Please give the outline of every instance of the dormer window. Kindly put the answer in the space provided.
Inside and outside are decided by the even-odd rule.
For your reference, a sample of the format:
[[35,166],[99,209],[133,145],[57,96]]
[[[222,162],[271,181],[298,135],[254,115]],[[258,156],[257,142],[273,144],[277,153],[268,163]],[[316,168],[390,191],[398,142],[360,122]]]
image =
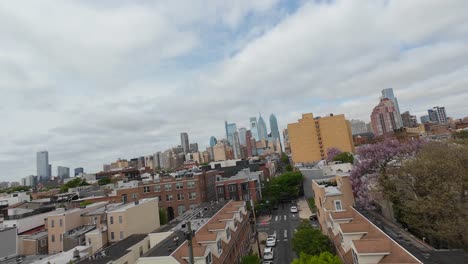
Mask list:
[[335,203],[335,207],[336,211],[342,211],[342,205],[340,200],[335,200],[334,203]]
[[359,262],[357,254],[354,250],[352,250],[353,264],[359,264]]
[[230,229],[228,226],[226,229],[226,234],[227,240],[230,240],[231,234]]
[[222,244],[220,238],[217,242],[218,255],[219,254],[223,253],[222,252]]
[[212,264],[212,256],[211,252],[209,252],[205,259],[206,264]]

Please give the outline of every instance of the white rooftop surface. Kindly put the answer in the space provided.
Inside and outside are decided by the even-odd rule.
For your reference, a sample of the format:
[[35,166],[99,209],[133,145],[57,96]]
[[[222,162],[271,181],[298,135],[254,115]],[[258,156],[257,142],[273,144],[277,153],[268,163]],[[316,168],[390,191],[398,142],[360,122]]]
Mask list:
[[[53,212],[50,216],[59,215],[68,214],[73,213],[84,209],[80,208],[73,208],[75,209],[67,210],[60,210],[60,209]],[[86,206],[86,208],[96,207],[103,206],[109,202],[99,202],[97,203],[91,204]]]
[[73,259],[73,253],[75,249],[79,249],[77,250],[80,251],[80,259],[86,258],[89,254],[86,252],[81,252],[92,246],[78,246],[68,251],[59,253],[49,257],[39,260],[34,263],[39,264],[49,264],[47,263],[54,264],[65,264],[69,262],[69,261]]
[[343,193],[335,186],[330,186],[325,188],[326,196],[329,196],[340,195]]

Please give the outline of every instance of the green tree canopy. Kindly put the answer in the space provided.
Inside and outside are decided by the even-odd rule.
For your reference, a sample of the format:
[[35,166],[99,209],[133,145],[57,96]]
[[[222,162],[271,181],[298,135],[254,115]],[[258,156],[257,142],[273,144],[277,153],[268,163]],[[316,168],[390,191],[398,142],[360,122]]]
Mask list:
[[318,255],[322,252],[332,252],[331,243],[327,236],[323,235],[320,230],[314,228],[310,225],[308,221],[303,221],[299,226],[297,230],[292,239],[293,250],[299,255],[302,253],[305,253],[311,255]]
[[353,155],[351,153],[347,152],[343,152],[337,155],[333,158],[333,161],[341,161],[343,163],[353,163],[354,159]]
[[110,178],[104,178],[102,179],[101,179],[98,181],[98,185],[106,185],[111,183],[112,182]]
[[251,255],[253,254],[245,256],[241,259],[241,264],[260,264],[260,258],[256,255]]
[[319,254],[321,255],[309,255],[305,253],[301,253],[299,259],[294,259],[292,263],[290,264],[341,264],[341,261],[339,257],[328,252],[323,252]]
[[290,161],[288,155],[286,153],[282,153],[281,160],[284,164],[290,164]]
[[301,172],[288,172],[276,177],[265,183],[265,196],[271,199],[281,200],[282,198],[293,197],[298,197],[300,189],[302,185],[303,180],[303,176]]
[[76,178],[68,182],[61,186],[60,191],[62,193],[68,192],[69,187],[70,188],[74,188],[80,186],[86,186],[91,184],[87,183],[85,179],[80,178]]

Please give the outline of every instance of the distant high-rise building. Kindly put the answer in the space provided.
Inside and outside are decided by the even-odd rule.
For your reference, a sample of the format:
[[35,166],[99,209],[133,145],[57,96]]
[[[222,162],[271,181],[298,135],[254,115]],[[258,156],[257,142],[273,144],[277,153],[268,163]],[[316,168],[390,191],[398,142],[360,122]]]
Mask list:
[[253,157],[252,135],[251,131],[249,130],[247,130],[246,133],[246,144],[247,152],[246,150],[247,157],[245,158],[252,157]]
[[372,123],[370,122],[368,123],[366,123],[366,127],[368,132],[373,133],[374,133],[372,127]]
[[50,180],[51,175],[49,170],[49,166],[48,151],[39,151],[41,152],[37,152],[36,162],[37,168],[37,176],[39,180],[39,181],[43,181]]
[[74,176],[76,176],[80,174],[84,173],[84,169],[81,167],[77,168],[75,168],[74,171]]
[[192,153],[198,152],[198,143],[190,143],[189,147],[189,151]]
[[352,135],[355,135],[364,133],[368,132],[367,129],[365,122],[361,120],[356,119],[352,119],[350,122],[351,127],[352,131]]
[[233,142],[232,149],[233,147],[234,157],[235,159],[239,159],[242,158],[241,147],[240,141],[239,138],[239,133],[240,132],[236,131],[233,136]]
[[183,149],[183,153],[185,154],[189,153],[189,138],[187,133],[184,132],[180,134],[181,144],[181,145]]
[[401,114],[402,121],[403,123],[403,127],[409,127],[407,128],[416,127],[417,125],[417,120],[416,116],[412,115],[411,115],[409,111],[405,111],[405,112]]
[[446,124],[448,121],[447,115],[446,114],[445,107],[441,107],[437,106],[435,107],[432,108],[434,109],[429,109],[428,112],[430,120],[430,121],[435,122],[441,124]]
[[262,139],[267,139],[268,137],[267,129],[266,124],[263,119],[261,115],[260,116],[258,120],[258,137],[260,137],[256,140],[259,141]]
[[239,141],[241,145],[246,145],[246,133],[247,129],[243,127],[238,129],[239,135]]
[[283,137],[285,153],[288,154],[290,154],[291,153],[289,137],[288,133],[288,129],[287,128],[283,130]]
[[271,114],[269,119],[270,123],[271,137],[276,140],[276,139],[280,139],[280,135],[278,125],[277,119],[275,115],[273,114]]
[[161,168],[161,163],[162,153],[160,152],[158,152],[154,154],[154,166],[155,170]]
[[424,115],[420,117],[421,123],[424,124],[430,122],[430,118],[429,115]]
[[250,120],[250,129],[252,136],[255,140],[259,140],[258,130],[258,126],[257,119],[256,117],[251,117]]
[[58,166],[57,167],[57,177],[62,180],[70,178],[70,169],[68,167]]
[[220,141],[213,147],[214,157],[213,156],[214,161],[218,161],[227,160],[226,145],[224,142],[225,141]]
[[371,115],[371,119],[372,127],[374,135],[378,136],[393,132],[394,130],[399,128],[397,124],[397,118],[394,116],[399,115],[393,101],[387,98],[383,98],[378,105],[374,107],[373,111]]
[[382,95],[381,99],[387,98],[393,102],[396,114],[394,115],[395,121],[396,129],[401,128],[403,125],[402,119],[397,98],[395,97],[393,92],[393,88],[387,88],[382,90]]
[[354,147],[352,138],[350,125],[343,115],[335,115],[319,118],[314,118],[312,113],[303,114],[301,119],[299,119],[297,123],[288,124],[288,134],[291,150],[292,158],[294,163],[312,163],[326,158],[328,148],[337,148],[344,152],[354,152]]
[[234,134],[237,130],[237,127],[235,123],[232,123],[228,124],[226,120],[225,122],[226,136],[226,138],[230,146],[233,146],[234,142]]
[[217,137],[212,136],[210,139],[210,147],[214,147],[217,143],[218,142],[216,138]]

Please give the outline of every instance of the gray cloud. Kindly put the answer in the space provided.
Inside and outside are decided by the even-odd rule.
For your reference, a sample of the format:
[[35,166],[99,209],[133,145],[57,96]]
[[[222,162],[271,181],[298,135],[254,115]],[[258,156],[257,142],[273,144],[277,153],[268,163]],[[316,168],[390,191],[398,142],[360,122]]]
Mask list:
[[239,126],[247,126],[249,116],[276,114],[282,128],[305,112],[313,112],[318,115],[343,112],[348,118],[360,118],[368,121],[371,110],[377,104],[380,90],[387,87],[394,87],[401,109],[420,115],[433,105],[445,105],[450,116],[461,117],[467,114],[468,86],[468,21],[465,14],[468,6],[464,0],[378,1],[337,1],[332,4],[324,4],[319,1],[301,1],[297,10],[291,9],[285,1],[216,1],[207,0],[125,4],[84,2],[55,2],[0,4],[0,117],[4,120],[0,134],[0,179],[13,180],[35,172],[35,151],[49,149],[51,164],[75,167],[82,166],[89,171],[98,171],[102,165],[119,157],[128,158],[150,154],[179,143],[179,132],[189,132],[190,140],[206,146],[211,135],[222,137],[224,133],[223,121],[237,122]]

